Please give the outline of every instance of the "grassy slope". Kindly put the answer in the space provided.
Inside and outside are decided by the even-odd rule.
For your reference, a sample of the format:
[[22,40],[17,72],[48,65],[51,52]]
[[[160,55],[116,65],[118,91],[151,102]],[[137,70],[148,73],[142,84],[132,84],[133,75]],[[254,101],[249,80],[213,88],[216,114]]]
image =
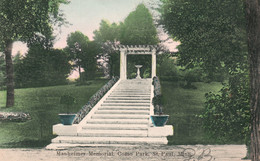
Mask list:
[[31,114],[32,120],[22,123],[0,123],[0,147],[20,147],[43,146],[48,144],[53,137],[52,132],[52,125],[58,123],[59,123],[58,113],[63,113],[67,110],[62,106],[59,103],[60,96],[65,92],[70,92],[75,96],[77,103],[72,107],[71,111],[76,113],[88,100],[91,96],[107,82],[106,80],[99,80],[88,86],[78,86],[72,85],[62,86],[46,87],[38,88],[16,89],[15,92],[15,106],[11,108],[4,108],[5,102],[5,92],[0,90],[0,111],[19,111],[28,112]]
[[184,89],[179,86],[177,82],[168,82],[165,81],[161,82],[162,86],[162,90],[164,106],[164,113],[170,115],[169,119],[167,124],[170,124],[174,126],[174,136],[168,137],[169,144],[213,144],[218,143],[214,140],[207,138],[205,133],[202,128],[201,120],[196,117],[196,115],[200,115],[204,107],[205,97],[205,93],[210,92],[208,91],[217,92],[221,87],[221,83],[215,83],[217,82],[209,83],[205,83],[199,82],[194,84],[198,89]]
[[[77,104],[73,107],[73,112],[77,112],[87,101],[106,81],[96,81],[92,85],[86,86],[76,86],[72,85],[38,88],[18,89],[15,91],[16,99],[16,103],[15,107],[8,109],[4,108],[5,102],[5,92],[0,90],[0,111],[17,111],[30,112],[33,120],[23,123],[0,123],[0,147],[18,147],[43,146],[49,143],[54,136],[52,134],[52,125],[58,123],[59,121],[57,114],[67,111],[63,107],[59,105],[59,97],[66,91],[70,91],[77,99]],[[162,81],[162,88],[164,103],[164,112],[170,115],[168,123],[174,125],[175,131],[174,136],[168,137],[169,144],[211,144],[218,143],[214,140],[211,140],[207,138],[204,131],[203,132],[201,121],[195,117],[200,114],[203,109],[203,105],[205,101],[204,93],[211,91],[218,91],[221,87],[221,83],[193,83],[197,88],[196,90],[192,89],[184,89],[179,86],[177,82],[172,82]]]

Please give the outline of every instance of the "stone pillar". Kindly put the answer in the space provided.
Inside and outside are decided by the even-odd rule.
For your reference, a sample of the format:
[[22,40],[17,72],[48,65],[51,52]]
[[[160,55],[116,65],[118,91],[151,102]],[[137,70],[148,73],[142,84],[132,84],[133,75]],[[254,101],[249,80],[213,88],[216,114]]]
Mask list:
[[156,52],[155,48],[152,52],[152,64],[151,77],[154,78],[152,77],[156,76]]
[[125,79],[127,79],[127,53],[125,51]]
[[120,50],[120,79],[126,79],[126,66],[127,68],[126,61],[126,51],[124,50]]

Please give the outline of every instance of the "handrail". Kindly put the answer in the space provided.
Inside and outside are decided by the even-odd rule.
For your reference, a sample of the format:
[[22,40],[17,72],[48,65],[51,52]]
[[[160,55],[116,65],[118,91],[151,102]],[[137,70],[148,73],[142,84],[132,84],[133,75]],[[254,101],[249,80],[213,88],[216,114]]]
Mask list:
[[154,114],[159,115],[163,114],[162,99],[161,87],[159,78],[156,76],[154,77],[153,78],[153,83],[152,83],[154,86],[154,96],[152,102],[154,106]]
[[89,100],[81,109],[77,114],[74,120],[73,124],[79,124],[82,119],[83,121],[83,119],[91,110],[99,101],[110,89],[119,79],[119,77],[115,76],[117,77],[114,77],[107,83],[96,92]]

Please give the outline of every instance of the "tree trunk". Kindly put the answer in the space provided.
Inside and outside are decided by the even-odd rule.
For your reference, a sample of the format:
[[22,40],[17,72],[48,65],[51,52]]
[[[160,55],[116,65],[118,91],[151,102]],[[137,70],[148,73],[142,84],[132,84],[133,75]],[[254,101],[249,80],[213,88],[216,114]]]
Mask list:
[[260,18],[259,1],[257,0],[246,0],[246,11],[247,21],[248,43],[248,52],[249,56],[250,72],[250,78],[251,96],[250,100],[251,106],[251,157],[252,161],[259,161],[260,159],[260,142],[259,138],[260,134],[259,128],[260,110],[259,112],[260,104]]
[[13,64],[11,55],[12,53],[13,41],[10,40],[6,42],[5,51],[4,50],[5,55],[6,67],[6,80],[7,94],[6,107],[12,107],[14,104],[14,79],[13,68]]
[[82,82],[81,71],[81,67],[80,64],[78,68],[79,72],[79,82]]

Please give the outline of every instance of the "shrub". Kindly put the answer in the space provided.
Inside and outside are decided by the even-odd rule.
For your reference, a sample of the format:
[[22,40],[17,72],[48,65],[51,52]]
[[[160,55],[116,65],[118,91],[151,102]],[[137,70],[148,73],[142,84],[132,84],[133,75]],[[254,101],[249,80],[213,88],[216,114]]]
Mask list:
[[250,114],[249,91],[249,81],[247,76],[243,74],[239,74],[230,78],[229,84],[223,86],[223,88],[216,94],[212,93],[208,93],[204,96],[206,96],[205,110],[204,113],[199,116],[203,119],[204,127],[210,136],[223,141],[224,144],[227,141],[231,142],[234,141],[247,140],[249,132]]
[[162,81],[163,80],[178,80],[179,76],[179,71],[175,64],[174,59],[168,55],[161,55],[157,58],[159,58],[157,67],[158,69],[158,74]]
[[68,57],[67,57],[66,53],[61,50],[57,49],[43,49],[40,47],[35,46],[37,47],[31,47],[28,52],[28,53],[25,57],[18,60],[16,64],[14,64],[15,82],[15,84],[16,88],[39,87],[56,85],[60,85],[67,84],[67,80],[66,79],[70,73],[71,67],[71,66],[68,61]]
[[202,81],[202,72],[201,68],[197,67],[195,67],[193,68],[186,69],[182,71],[181,75],[183,79],[186,83],[184,86],[186,88],[197,88],[191,84],[194,82]]

